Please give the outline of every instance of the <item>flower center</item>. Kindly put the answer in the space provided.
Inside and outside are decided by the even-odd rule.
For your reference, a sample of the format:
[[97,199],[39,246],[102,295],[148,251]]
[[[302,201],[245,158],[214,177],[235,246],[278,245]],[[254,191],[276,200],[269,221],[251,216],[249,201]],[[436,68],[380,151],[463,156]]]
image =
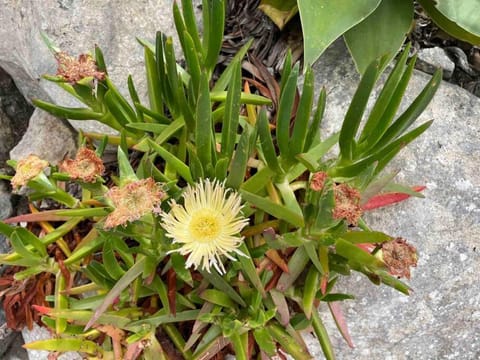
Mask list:
[[190,222],[189,227],[190,232],[196,241],[203,242],[208,242],[219,235],[220,229],[219,219],[207,209],[199,212],[193,216]]

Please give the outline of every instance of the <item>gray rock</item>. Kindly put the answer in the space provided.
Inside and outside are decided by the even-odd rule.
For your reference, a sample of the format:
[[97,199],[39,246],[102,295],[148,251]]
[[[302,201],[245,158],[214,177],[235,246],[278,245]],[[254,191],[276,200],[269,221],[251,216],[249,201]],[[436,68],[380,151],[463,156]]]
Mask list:
[[[59,48],[73,56],[88,52],[93,52],[95,43],[103,50],[110,77],[124,95],[128,95],[127,78],[129,74],[133,74],[135,83],[141,97],[145,99],[146,85],[142,48],[134,37],[138,37],[154,42],[157,29],[173,36],[175,32],[172,13],[173,0],[143,1],[110,1],[100,2],[96,0],[68,1],[46,0],[21,1],[3,0],[0,15],[0,65],[14,78],[17,85],[27,99],[38,98],[49,100],[61,105],[78,106],[75,100],[56,85],[41,78],[42,74],[56,74],[56,62],[41,37],[40,32],[45,32]],[[96,122],[88,121],[71,121],[74,127],[89,131],[113,133],[111,129]]]
[[12,79],[4,70],[0,68],[0,169],[9,157],[9,152],[21,138],[28,125],[28,120],[34,110],[26,101],[23,96],[16,87]]
[[442,48],[438,47],[430,48],[420,49],[418,52],[418,59],[416,64],[416,68],[431,75],[438,68],[443,69],[443,78],[446,80],[450,79],[452,75],[455,68],[455,63],[450,59]]
[[[375,229],[406,238],[419,249],[419,262],[410,284],[413,289],[411,296],[407,297],[385,286],[377,287],[361,274],[340,281],[337,290],[356,295],[356,300],[345,302],[343,307],[356,348],[351,350],[340,337],[328,312],[321,312],[332,338],[338,359],[380,360],[387,359],[480,359],[480,284],[477,279],[480,266],[480,253],[478,242],[480,235],[480,176],[477,168],[480,162],[480,99],[453,84],[443,83],[432,102],[418,122],[435,119],[430,129],[401,152],[391,167],[402,169],[397,182],[412,185],[426,185],[425,199],[412,199],[390,207],[371,212],[367,217],[369,224]],[[355,68],[342,43],[337,43],[320,58],[314,69],[317,75],[316,87],[326,86],[328,94],[324,132],[331,132],[339,127],[358,82]],[[430,78],[426,75],[418,72],[413,75],[405,100],[408,105]],[[318,347],[312,345],[314,353],[319,353]]]
[[75,155],[76,147],[75,134],[72,128],[66,123],[61,121],[57,118],[39,109],[35,109],[30,121],[27,131],[21,141],[14,147],[10,153],[11,159],[18,160],[26,157],[32,153],[48,161],[52,164],[56,164],[67,155],[71,157]]
[[27,352],[22,346],[24,344],[23,339],[21,333],[15,332],[11,332],[9,335],[10,339],[10,343],[7,344],[3,343],[1,344],[0,353],[0,357],[4,360],[29,360]]

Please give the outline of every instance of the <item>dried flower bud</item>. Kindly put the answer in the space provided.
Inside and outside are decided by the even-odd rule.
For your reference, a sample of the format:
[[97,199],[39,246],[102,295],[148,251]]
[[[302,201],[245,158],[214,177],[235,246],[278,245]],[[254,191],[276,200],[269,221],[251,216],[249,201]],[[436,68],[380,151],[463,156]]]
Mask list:
[[55,56],[58,64],[57,75],[63,78],[67,82],[74,84],[86,77],[92,77],[98,80],[105,80],[105,73],[98,70],[95,60],[88,54],[79,54],[78,60],[70,56],[63,52],[58,52]]
[[50,164],[46,161],[41,159],[35,155],[30,155],[26,158],[18,161],[16,169],[16,173],[11,180],[11,184],[14,190],[18,189],[18,188],[27,184],[30,180],[34,178],[42,172]]
[[390,274],[394,276],[403,277],[410,279],[411,274],[410,271],[410,267],[417,267],[417,252],[415,247],[409,244],[403,238],[397,238],[393,240],[383,243],[381,250],[381,257],[387,267]]
[[84,182],[95,182],[97,178],[102,175],[105,169],[102,160],[98,157],[94,151],[85,147],[81,147],[78,151],[74,160],[70,159],[67,159],[61,163],[59,167],[61,171],[68,173],[72,179],[78,179]]
[[362,216],[362,210],[359,204],[360,200],[360,194],[358,190],[351,187],[346,184],[340,184],[334,185],[335,203],[335,207],[333,213],[333,217],[336,219],[346,219],[349,224],[356,226],[360,217]]
[[105,222],[105,228],[112,228],[119,225],[124,225],[128,222],[136,221],[146,214],[159,211],[159,206],[165,194],[162,190],[160,185],[155,182],[153,178],[148,178],[131,182],[124,186],[111,188],[106,195],[112,202],[115,208],[113,212],[108,215]]
[[310,188],[314,191],[318,191],[316,192],[322,191],[323,188],[325,184],[325,182],[328,176],[326,172],[317,172],[315,173],[314,173],[310,182]]

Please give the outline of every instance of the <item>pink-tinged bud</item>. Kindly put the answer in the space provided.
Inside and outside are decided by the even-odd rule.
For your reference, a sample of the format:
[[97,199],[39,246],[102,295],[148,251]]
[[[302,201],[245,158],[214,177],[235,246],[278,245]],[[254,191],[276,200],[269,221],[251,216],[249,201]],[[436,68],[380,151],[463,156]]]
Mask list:
[[356,226],[359,220],[363,213],[362,209],[359,204],[360,200],[360,194],[358,190],[351,187],[346,184],[340,184],[334,185],[335,203],[335,207],[333,213],[333,217],[336,219],[345,219],[350,224]]
[[11,180],[11,184],[14,190],[16,190],[22,186],[26,185],[30,180],[34,178],[42,172],[50,164],[46,161],[41,159],[35,155],[30,155],[26,158],[18,161],[16,169],[16,173]]
[[78,179],[84,182],[95,182],[97,178],[102,175],[105,169],[102,160],[98,157],[94,151],[85,147],[81,147],[78,151],[74,160],[70,159],[67,159],[61,163],[59,167],[61,171],[65,172],[74,180]]
[[114,206],[114,211],[107,216],[105,223],[105,228],[112,228],[119,225],[125,225],[129,222],[136,221],[146,214],[158,212],[161,201],[165,196],[160,184],[156,183],[153,178],[148,178],[131,182],[121,187],[114,187],[110,189],[106,195],[112,202]]
[[403,277],[410,279],[411,274],[410,271],[410,267],[417,267],[417,251],[415,247],[409,244],[403,238],[397,238],[393,240],[383,243],[379,254],[381,258],[386,265],[390,274],[394,276]]
[[314,191],[321,192],[325,184],[325,182],[328,176],[326,172],[317,172],[315,173],[314,173],[310,182],[310,188]]
[[98,80],[105,80],[105,73],[98,70],[96,63],[92,56],[88,54],[80,54],[77,60],[63,52],[58,52],[55,56],[58,64],[57,75],[63,78],[67,82],[71,84],[75,84],[84,78],[91,77]]

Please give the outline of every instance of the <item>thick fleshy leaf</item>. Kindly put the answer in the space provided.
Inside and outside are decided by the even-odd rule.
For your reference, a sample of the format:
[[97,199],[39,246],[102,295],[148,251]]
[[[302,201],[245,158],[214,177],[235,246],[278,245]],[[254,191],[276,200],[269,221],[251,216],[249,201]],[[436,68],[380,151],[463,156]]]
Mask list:
[[[405,193],[399,192],[388,192],[390,193],[385,193],[374,196],[369,199],[367,203],[365,203],[362,207],[363,210],[370,210],[386,206],[403,201],[407,199],[413,195]],[[422,191],[427,187],[423,186],[416,186],[412,188],[413,191],[420,192]]]
[[355,1],[339,0],[298,0],[298,5],[301,19],[304,38],[304,58],[305,64],[313,64],[329,45],[336,39],[348,30],[368,17],[376,8],[380,4],[381,0],[359,0]]
[[344,37],[347,45],[356,65],[358,72],[363,73],[371,62],[380,57],[389,54],[388,62],[393,59],[403,43],[406,36],[411,26],[413,18],[413,1],[382,0],[379,6],[363,21],[345,33]]
[[469,42],[476,45],[480,44],[480,23],[478,20],[479,8],[479,4],[478,0],[463,0],[460,2],[453,0],[419,0],[419,2],[428,13],[434,22],[446,32],[458,39]]
[[23,345],[24,348],[34,350],[43,350],[59,352],[67,352],[74,351],[83,352],[91,354],[96,354],[100,350],[98,346],[95,342],[87,340],[80,338],[70,338],[68,339],[53,339],[41,340],[33,342]]

